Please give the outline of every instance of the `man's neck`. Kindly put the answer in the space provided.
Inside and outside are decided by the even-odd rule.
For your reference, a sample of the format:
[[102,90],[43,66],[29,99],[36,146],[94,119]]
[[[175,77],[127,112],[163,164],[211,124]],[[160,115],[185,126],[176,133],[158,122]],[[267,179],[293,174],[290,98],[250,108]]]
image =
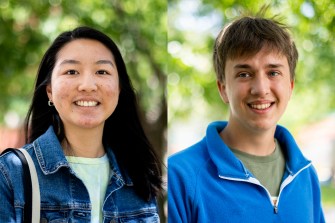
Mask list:
[[230,123],[221,131],[220,136],[225,143],[228,147],[236,149],[246,153],[258,156],[265,156],[270,155],[274,151],[275,147],[274,134],[275,128],[270,130],[262,131],[251,131],[243,127],[236,125],[231,125]]

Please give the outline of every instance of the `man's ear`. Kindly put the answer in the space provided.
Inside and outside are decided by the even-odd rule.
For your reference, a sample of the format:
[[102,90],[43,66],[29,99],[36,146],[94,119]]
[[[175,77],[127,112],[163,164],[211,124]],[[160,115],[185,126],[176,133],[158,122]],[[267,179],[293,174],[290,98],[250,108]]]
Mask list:
[[293,80],[291,80],[291,90],[293,90],[295,85],[295,81]]
[[293,80],[291,80],[290,83],[290,98],[292,95],[295,84],[295,81]]
[[229,102],[229,100],[227,96],[226,90],[226,86],[224,81],[220,82],[222,81],[217,80],[217,85],[219,93],[221,98],[224,102],[224,103],[228,104]]

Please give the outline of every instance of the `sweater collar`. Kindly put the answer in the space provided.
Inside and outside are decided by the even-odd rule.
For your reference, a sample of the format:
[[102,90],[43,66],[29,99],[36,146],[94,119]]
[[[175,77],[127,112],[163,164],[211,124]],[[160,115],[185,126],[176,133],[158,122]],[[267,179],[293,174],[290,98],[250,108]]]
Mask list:
[[287,129],[279,125],[278,124],[275,133],[275,138],[277,139],[281,146],[285,155],[286,161],[286,165],[287,169],[291,175],[294,175],[307,165],[311,163],[311,161],[306,159],[299,148],[295,141],[293,137]]
[[[217,168],[220,176],[245,179],[249,178],[250,174],[239,159],[237,158],[220,137],[220,132],[227,126],[227,122],[220,121],[214,122],[209,125],[206,132],[206,138],[205,138],[208,150],[209,155],[214,164]],[[278,125],[275,132],[275,137],[278,141],[281,146],[285,155],[286,161],[286,167],[289,173],[293,175],[311,162],[305,158],[298,147],[293,137],[288,130],[283,127]]]

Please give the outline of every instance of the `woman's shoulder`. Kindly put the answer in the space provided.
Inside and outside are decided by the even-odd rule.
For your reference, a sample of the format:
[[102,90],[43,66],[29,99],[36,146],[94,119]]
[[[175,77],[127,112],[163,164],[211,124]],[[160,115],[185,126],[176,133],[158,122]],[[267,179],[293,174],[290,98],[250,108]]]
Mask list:
[[33,145],[33,143],[28,143],[21,147],[17,148],[9,148],[3,149],[3,150],[0,155],[0,165],[1,163],[4,167],[5,164],[12,167],[12,166],[16,166],[20,165],[21,167],[21,162],[19,158],[13,150],[23,149],[27,151],[30,155],[34,152]]
[[0,165],[4,166],[8,166],[11,168],[12,168],[19,165],[20,167],[21,165],[21,161],[13,150],[19,149],[23,149],[27,151],[31,156],[34,151],[33,150],[33,143],[28,143],[23,146],[18,148],[7,148],[3,149],[0,155]]
[[[6,150],[1,154],[0,159],[0,176],[1,180],[0,178],[0,183],[4,185],[5,184],[11,187],[15,182],[19,182],[22,178],[23,171],[22,167],[22,163],[18,156],[12,151],[10,150]],[[31,148],[27,145],[24,149],[28,149]]]

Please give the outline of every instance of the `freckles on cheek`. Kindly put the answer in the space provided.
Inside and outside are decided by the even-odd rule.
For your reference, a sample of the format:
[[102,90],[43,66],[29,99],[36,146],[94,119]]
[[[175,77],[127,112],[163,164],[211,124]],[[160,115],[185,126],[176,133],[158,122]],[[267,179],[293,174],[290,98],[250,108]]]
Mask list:
[[118,85],[112,84],[110,84],[106,86],[106,94],[109,96],[114,96],[119,94],[119,89]]
[[69,98],[69,94],[61,94],[60,96],[59,94],[59,99],[62,101],[67,100]]
[[66,104],[70,101],[69,100],[68,98],[71,96],[68,94],[59,94],[55,97],[57,97],[58,105],[59,107],[63,107],[67,105]]

